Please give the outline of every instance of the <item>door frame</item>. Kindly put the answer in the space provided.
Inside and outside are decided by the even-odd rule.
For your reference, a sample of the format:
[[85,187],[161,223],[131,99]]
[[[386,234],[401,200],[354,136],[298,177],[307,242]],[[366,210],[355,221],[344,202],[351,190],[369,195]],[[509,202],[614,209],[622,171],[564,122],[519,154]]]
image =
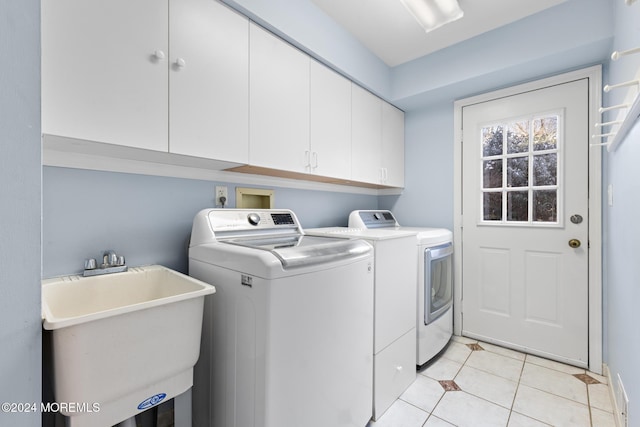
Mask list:
[[[570,82],[579,79],[587,78],[589,82],[589,135],[600,133],[594,125],[599,122],[602,90],[602,67],[598,65],[558,75],[455,101],[454,108],[454,231],[454,334],[461,335],[462,327],[462,165],[462,111],[463,107],[546,87]],[[589,234],[588,289],[588,338],[589,370],[600,375],[603,371],[603,344],[602,275],[602,146],[589,146],[589,217],[588,230]],[[584,142],[590,145],[590,140]]]

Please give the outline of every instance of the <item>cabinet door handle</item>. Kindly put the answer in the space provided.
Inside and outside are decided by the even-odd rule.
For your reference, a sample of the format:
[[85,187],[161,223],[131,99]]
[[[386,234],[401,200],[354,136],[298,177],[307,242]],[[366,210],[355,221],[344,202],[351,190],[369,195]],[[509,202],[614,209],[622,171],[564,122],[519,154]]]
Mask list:
[[318,167],[318,156],[317,152],[313,152],[312,156],[313,158],[313,163],[312,168],[315,169]]
[[386,183],[387,179],[387,169],[385,168],[381,168],[380,173],[380,177],[381,183]]
[[164,60],[166,57],[165,53],[161,50],[157,50],[153,52],[152,59],[157,62],[160,61]]
[[181,69],[185,67],[186,65],[186,63],[184,59],[182,58],[177,58],[174,64],[174,65],[176,68],[177,69]]

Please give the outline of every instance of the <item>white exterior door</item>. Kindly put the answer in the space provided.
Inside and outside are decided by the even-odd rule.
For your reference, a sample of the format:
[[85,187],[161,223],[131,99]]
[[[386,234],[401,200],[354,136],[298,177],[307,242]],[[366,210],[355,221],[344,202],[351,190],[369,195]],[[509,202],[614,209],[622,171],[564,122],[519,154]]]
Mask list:
[[586,78],[462,107],[462,185],[462,334],[572,364],[587,367],[589,362],[589,220],[589,82]]

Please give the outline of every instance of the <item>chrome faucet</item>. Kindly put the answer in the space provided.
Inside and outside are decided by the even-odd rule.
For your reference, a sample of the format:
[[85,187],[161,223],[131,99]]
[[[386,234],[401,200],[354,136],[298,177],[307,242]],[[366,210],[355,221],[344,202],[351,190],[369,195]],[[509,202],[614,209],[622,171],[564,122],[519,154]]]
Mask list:
[[86,259],[85,263],[83,276],[93,276],[127,271],[128,268],[125,264],[125,259],[123,255],[117,255],[115,251],[111,250],[106,250],[103,255],[103,262],[98,269],[97,263],[95,258]]

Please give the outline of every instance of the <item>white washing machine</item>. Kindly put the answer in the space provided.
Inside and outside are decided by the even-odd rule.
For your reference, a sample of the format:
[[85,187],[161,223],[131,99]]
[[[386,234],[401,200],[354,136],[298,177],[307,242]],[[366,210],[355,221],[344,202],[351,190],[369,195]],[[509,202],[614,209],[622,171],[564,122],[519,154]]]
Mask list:
[[418,258],[417,287],[417,365],[422,366],[440,352],[448,343],[453,333],[453,236],[450,230],[439,228],[411,227],[401,227],[392,213],[387,210],[360,210],[351,212],[349,219],[349,227],[375,229],[395,230],[404,232],[409,231],[415,232]]
[[305,234],[309,235],[332,236],[344,238],[357,238],[365,240],[374,247],[374,345],[373,349],[374,361],[373,419],[377,420],[414,381],[416,377],[416,324],[415,319],[416,295],[415,274],[417,267],[417,261],[415,255],[415,232],[380,229],[358,229],[342,227],[305,229]]
[[189,251],[189,275],[217,286],[216,298],[206,299],[200,357],[195,367],[193,393],[193,423],[198,426],[221,427],[288,427],[365,426],[372,415],[373,339],[373,251],[371,245],[362,240],[349,240],[305,235],[294,213],[287,210],[206,209],[198,213],[194,220]]

